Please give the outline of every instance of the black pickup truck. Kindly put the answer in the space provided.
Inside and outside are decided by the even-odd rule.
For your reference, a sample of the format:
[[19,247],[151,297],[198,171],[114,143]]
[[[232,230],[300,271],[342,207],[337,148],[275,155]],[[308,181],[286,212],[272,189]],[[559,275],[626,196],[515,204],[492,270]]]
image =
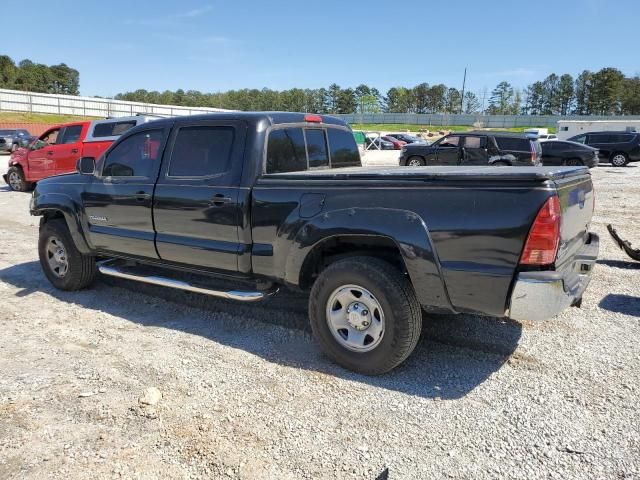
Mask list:
[[[31,214],[41,216],[39,250],[42,268],[54,287],[70,291],[90,285],[97,272],[240,301],[255,301],[270,296],[283,286],[309,292],[309,312],[312,329],[324,352],[342,366],[367,374],[381,374],[400,364],[413,351],[421,332],[422,310],[434,313],[470,312],[519,320],[543,320],[580,303],[598,253],[598,237],[588,231],[595,200],[591,178],[586,167],[417,167],[364,169],[350,128],[334,117],[289,113],[226,113],[158,120],[133,128],[116,141],[100,159],[81,158],[76,173],[49,178],[38,183],[31,200]],[[222,279],[233,287],[222,289],[214,285]]]

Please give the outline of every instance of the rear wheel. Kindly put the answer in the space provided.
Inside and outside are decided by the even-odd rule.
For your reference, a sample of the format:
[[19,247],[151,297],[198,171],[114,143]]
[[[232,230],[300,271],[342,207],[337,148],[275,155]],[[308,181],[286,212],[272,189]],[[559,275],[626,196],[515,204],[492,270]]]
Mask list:
[[418,156],[413,156],[409,158],[407,162],[407,166],[414,166],[412,167],[419,166],[425,166],[426,164],[425,160],[422,158]]
[[626,166],[628,162],[628,158],[626,154],[621,152],[615,152],[611,157],[611,161],[612,165],[618,167],[622,167]]
[[324,270],[313,285],[309,302],[309,311],[312,330],[324,353],[341,366],[359,373],[374,375],[385,373],[403,362],[415,348],[421,331],[422,312],[412,286],[406,276],[387,262],[371,257],[354,257],[335,262]]
[[96,275],[96,266],[95,257],[82,254],[76,247],[70,234],[65,221],[61,219],[53,219],[42,225],[40,231],[38,248],[41,267],[49,281],[57,288],[63,290],[78,290],[86,287],[92,283]]
[[12,191],[24,192],[27,191],[31,188],[31,183],[26,181],[24,174],[21,168],[15,166],[8,169],[7,174],[7,182]]

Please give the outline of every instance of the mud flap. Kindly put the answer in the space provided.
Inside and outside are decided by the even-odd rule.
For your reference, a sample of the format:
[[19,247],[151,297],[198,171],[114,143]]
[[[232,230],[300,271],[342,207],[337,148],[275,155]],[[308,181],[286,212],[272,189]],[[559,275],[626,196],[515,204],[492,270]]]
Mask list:
[[615,230],[610,223],[607,227],[610,234],[620,248],[625,251],[628,256],[634,260],[640,261],[640,249],[636,249],[632,248],[631,243],[620,238]]

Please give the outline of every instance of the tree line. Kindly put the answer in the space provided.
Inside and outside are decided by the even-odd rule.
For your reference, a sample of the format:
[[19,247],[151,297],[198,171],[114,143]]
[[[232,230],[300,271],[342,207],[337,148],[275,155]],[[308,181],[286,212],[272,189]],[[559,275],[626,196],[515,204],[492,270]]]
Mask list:
[[[425,82],[412,87],[398,86],[390,88],[384,94],[374,87],[362,84],[354,88],[343,88],[334,82],[327,88],[308,89],[294,88],[286,90],[260,89],[244,89],[207,93],[195,90],[157,91],[137,90],[116,95],[116,99],[148,103],[252,111],[293,111],[346,114],[389,113],[423,113],[527,115],[640,115],[640,76],[627,77],[619,69],[608,67],[595,72],[585,70],[575,78],[570,74],[550,74],[543,80],[535,82],[521,90],[503,80],[491,92],[486,89],[480,92],[465,91],[442,84],[431,85]],[[79,94],[79,72],[65,64],[48,66],[24,60],[16,64],[10,57],[2,55],[0,59],[0,87],[46,93]]]
[[334,83],[327,88],[311,89],[294,88],[280,91],[269,89],[243,89],[212,93],[205,93],[194,90],[183,90],[158,92],[142,89],[117,95],[117,99],[141,102],[243,110],[274,110],[345,114],[390,113],[427,113],[511,115],[640,115],[640,76],[626,77],[620,70],[613,68],[604,68],[596,72],[585,70],[574,79],[570,74],[558,75],[554,73],[522,90],[515,88],[508,82],[502,81],[491,91],[474,92],[461,90],[441,84],[431,85],[424,83],[411,87],[392,87],[384,94],[374,87],[362,84],[354,88],[343,88]]
[[9,56],[0,55],[0,88],[46,93],[74,95],[79,95],[79,72],[63,63],[49,66],[33,62],[27,59],[23,60],[16,64]]

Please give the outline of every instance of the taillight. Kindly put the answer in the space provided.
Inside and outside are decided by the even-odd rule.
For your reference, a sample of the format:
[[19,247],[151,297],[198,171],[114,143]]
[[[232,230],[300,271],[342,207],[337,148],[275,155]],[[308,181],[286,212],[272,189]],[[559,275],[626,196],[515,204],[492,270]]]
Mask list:
[[320,115],[308,114],[306,116],[305,114],[304,121],[306,122],[317,123],[321,123],[322,121],[322,119]]
[[561,212],[559,199],[555,195],[548,199],[539,211],[534,221],[527,238],[521,259],[520,264],[525,265],[550,265],[555,261],[559,245],[560,237]]

